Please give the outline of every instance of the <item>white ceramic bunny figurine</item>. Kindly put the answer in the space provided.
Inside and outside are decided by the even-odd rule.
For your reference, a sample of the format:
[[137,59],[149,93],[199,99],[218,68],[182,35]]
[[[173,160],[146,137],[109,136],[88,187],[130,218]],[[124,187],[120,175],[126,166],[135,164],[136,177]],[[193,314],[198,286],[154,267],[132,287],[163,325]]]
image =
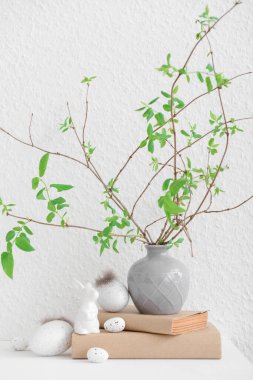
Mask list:
[[99,322],[97,316],[98,312],[98,308],[96,302],[98,298],[99,294],[97,290],[93,287],[91,283],[87,283],[85,286],[78,281],[83,290],[82,291],[82,303],[80,308],[75,318],[74,325],[74,329],[75,333],[79,334],[100,333],[99,326]]

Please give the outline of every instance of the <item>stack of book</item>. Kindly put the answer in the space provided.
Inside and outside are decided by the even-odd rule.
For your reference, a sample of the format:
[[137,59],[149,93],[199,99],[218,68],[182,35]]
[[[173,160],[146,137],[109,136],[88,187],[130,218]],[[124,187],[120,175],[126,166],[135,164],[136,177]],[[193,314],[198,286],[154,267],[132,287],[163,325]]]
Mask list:
[[[85,358],[88,350],[92,347],[99,347],[105,349],[109,354],[109,358],[144,359],[221,359],[221,346],[220,335],[215,326],[208,321],[208,311],[200,312],[184,311],[174,315],[150,315],[140,314],[133,306],[129,306],[119,313],[113,313],[102,311],[99,312],[99,317],[101,332],[97,334],[79,335],[74,333],[72,337],[72,358],[76,359]],[[115,333],[106,332],[103,328],[104,322],[112,317],[120,317],[125,320],[126,326],[124,331]]]

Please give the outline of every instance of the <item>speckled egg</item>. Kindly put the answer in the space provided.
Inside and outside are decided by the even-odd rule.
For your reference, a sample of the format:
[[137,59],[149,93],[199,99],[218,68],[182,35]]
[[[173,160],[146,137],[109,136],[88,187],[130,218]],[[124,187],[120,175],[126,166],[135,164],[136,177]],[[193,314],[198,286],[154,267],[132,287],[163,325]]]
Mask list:
[[108,319],[104,324],[104,329],[108,332],[113,332],[111,333],[119,332],[123,331],[125,327],[125,322],[123,318],[119,317],[113,317],[115,318]]
[[109,355],[107,351],[101,348],[97,347],[93,347],[89,349],[87,353],[87,358],[89,362],[94,363],[102,363],[106,361],[108,359]]
[[52,356],[61,354],[65,352],[71,345],[71,337],[73,330],[72,326],[68,322],[59,320],[53,320],[42,325],[37,329],[31,338],[29,343],[29,347],[31,351],[38,355],[43,356]]

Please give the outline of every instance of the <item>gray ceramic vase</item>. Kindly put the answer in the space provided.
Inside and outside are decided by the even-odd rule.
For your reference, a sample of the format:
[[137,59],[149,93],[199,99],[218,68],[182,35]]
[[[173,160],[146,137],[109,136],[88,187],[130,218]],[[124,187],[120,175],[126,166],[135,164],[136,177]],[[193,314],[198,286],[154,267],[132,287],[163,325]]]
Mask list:
[[178,260],[171,257],[167,246],[158,246],[146,245],[147,255],[133,264],[128,273],[128,289],[134,303],[139,312],[145,314],[174,314],[180,311],[187,297],[189,288],[189,274],[185,265]]

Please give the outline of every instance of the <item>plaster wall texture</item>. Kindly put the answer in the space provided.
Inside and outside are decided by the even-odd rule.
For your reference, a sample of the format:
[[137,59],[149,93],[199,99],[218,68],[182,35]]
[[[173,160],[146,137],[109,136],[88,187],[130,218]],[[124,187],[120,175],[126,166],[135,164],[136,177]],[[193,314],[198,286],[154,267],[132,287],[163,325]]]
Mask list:
[[[1,0],[0,47],[0,126],[28,142],[28,126],[31,112],[33,112],[33,139],[36,144],[54,151],[60,151],[81,158],[79,147],[71,133],[60,134],[57,127],[67,115],[66,100],[69,102],[75,122],[80,132],[84,114],[84,86],[79,83],[84,75],[98,75],[90,90],[90,111],[87,129],[88,139],[97,147],[93,158],[106,180],[112,178],[145,135],[146,125],[140,114],[133,111],[143,101],[159,96],[161,89],[168,90],[170,82],[154,69],[164,63],[170,50],[175,66],[181,66],[194,43],[197,26],[194,21],[204,8],[206,1],[146,0],[79,0],[33,1]],[[124,283],[130,265],[145,253],[140,245],[126,246],[120,242],[120,255],[108,251],[101,257],[91,238],[92,234],[78,230],[65,230],[33,225],[35,253],[15,252],[15,272],[13,282],[0,273],[0,339],[8,339],[14,336],[28,334],[39,321],[51,316],[73,316],[78,306],[78,293],[73,283],[74,279],[93,281],[99,271],[113,267]],[[190,257],[188,242],[172,253],[187,265],[191,273],[191,289],[185,308],[210,309],[210,316],[223,333],[229,336],[248,358],[253,362],[253,279],[253,251],[252,247],[253,225],[253,202],[230,213],[206,215],[195,220],[190,229],[194,245],[195,258]],[[1,133],[0,175],[1,181],[0,195],[5,200],[16,204],[15,213],[43,220],[47,214],[45,203],[36,201],[30,179],[36,175],[41,153],[12,140]],[[252,23],[253,1],[245,1],[222,22],[211,35],[218,70],[230,77],[252,69]],[[46,179],[52,183],[71,183],[76,187],[65,195],[71,204],[70,213],[72,223],[102,228],[105,214],[99,203],[103,198],[101,185],[80,165],[57,157],[50,157]],[[226,161],[229,167],[220,178],[219,186],[226,191],[214,200],[212,208],[218,209],[235,205],[252,193],[253,132],[251,120],[240,124],[246,131],[232,138]],[[147,153],[143,149],[129,165],[118,183],[123,198],[129,208],[152,173]],[[235,80],[229,88],[222,91],[228,117],[252,116],[252,78],[248,76]],[[199,100],[180,116],[181,125],[187,125],[188,121],[197,123],[202,131],[207,131],[209,110],[220,112],[217,96],[212,94]],[[160,216],[161,212],[155,203],[168,170],[152,186],[139,205],[135,215],[142,226]],[[200,67],[204,69],[207,62],[207,44],[203,43],[197,50],[188,66],[193,71]],[[179,88],[186,102],[204,90],[196,80],[190,86],[182,80]],[[209,4],[212,14],[220,15],[233,4],[231,0],[210,0]],[[3,251],[5,234],[15,223],[12,218],[0,217],[0,244]],[[206,159],[206,145],[188,152],[197,166]],[[166,158],[162,152],[161,160]]]

